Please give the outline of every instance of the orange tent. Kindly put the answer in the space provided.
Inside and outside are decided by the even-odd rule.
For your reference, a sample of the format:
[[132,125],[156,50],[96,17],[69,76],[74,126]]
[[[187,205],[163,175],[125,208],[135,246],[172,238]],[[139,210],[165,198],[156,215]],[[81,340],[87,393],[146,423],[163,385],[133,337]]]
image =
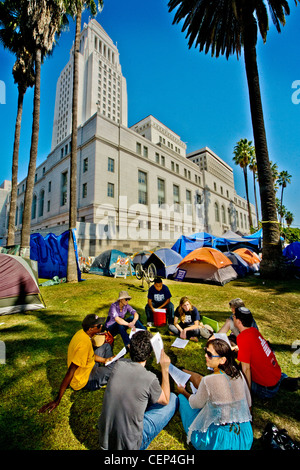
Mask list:
[[246,248],[240,248],[232,252],[236,253],[246,261],[249,265],[258,264],[260,263],[260,260],[257,254],[251,250]]
[[232,262],[219,250],[209,247],[203,247],[195,250],[188,254],[178,265],[178,270],[185,271],[184,279],[202,280],[204,282],[214,283],[223,285],[232,280],[237,278],[237,274],[232,266]]

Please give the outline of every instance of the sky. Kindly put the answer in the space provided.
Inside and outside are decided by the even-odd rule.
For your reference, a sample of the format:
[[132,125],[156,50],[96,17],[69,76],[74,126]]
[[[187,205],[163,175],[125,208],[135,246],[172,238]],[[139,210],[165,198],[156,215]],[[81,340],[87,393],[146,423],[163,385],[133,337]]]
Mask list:
[[[236,56],[215,58],[193,47],[189,50],[185,33],[181,32],[182,24],[173,25],[174,12],[168,13],[168,0],[153,0],[149,2],[134,0],[104,0],[104,10],[95,17],[118,47],[122,72],[127,81],[128,103],[128,127],[133,125],[150,114],[178,134],[187,147],[187,153],[207,146],[233,168],[236,192],[245,198],[245,189],[242,169],[233,163],[233,148],[241,138],[253,141],[253,135],[243,53],[238,60]],[[300,75],[299,45],[300,33],[300,7],[290,1],[291,14],[286,18],[286,24],[279,35],[271,20],[266,44],[259,36],[257,48],[257,57],[265,123],[270,160],[277,163],[279,172],[285,170],[292,176],[291,182],[284,191],[283,205],[295,215],[292,227],[300,227]],[[75,22],[70,18],[69,26],[59,38],[51,56],[43,62],[41,74],[41,94],[40,127],[37,166],[45,160],[51,149],[56,83],[62,68],[68,63],[70,50],[74,40]],[[17,104],[17,87],[14,83],[12,73],[15,57],[0,45],[0,110],[1,148],[0,185],[5,179],[10,180]],[[30,149],[32,118],[33,88],[25,94],[21,133],[18,182],[27,176]],[[252,174],[249,173],[250,200],[254,204]],[[82,25],[89,20],[90,15],[87,10],[83,15]]]

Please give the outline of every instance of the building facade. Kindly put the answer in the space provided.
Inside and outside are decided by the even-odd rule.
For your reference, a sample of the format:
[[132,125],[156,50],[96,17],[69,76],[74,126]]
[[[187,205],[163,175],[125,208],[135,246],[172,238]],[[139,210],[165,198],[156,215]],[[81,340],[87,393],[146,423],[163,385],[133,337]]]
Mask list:
[[[171,247],[179,236],[204,231],[221,236],[227,229],[249,233],[247,202],[235,193],[233,169],[207,147],[187,155],[185,144],[178,135],[150,114],[129,128],[127,124],[127,100],[126,81],[121,72],[118,50],[96,20],[91,20],[83,29],[81,37],[80,60],[80,88],[77,163],[77,204],[78,210],[77,239],[79,248],[84,256],[95,256],[105,248],[112,247],[132,252],[152,248],[158,245]],[[53,129],[52,148],[47,158],[36,170],[32,209],[32,232],[53,233],[59,234],[68,228],[71,125],[72,60],[71,59],[58,79]],[[26,180],[19,182],[16,221],[16,243],[20,235]],[[252,205],[252,220],[257,219]]]

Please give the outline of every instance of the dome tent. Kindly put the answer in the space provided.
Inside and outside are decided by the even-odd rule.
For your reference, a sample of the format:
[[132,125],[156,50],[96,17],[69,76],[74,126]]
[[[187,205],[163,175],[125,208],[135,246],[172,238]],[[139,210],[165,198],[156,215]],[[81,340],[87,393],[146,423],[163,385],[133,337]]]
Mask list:
[[179,262],[182,260],[182,256],[178,253],[172,249],[168,248],[161,248],[152,253],[147,260],[143,265],[144,269],[148,269],[150,265],[154,265],[155,271],[155,275],[161,277],[165,278],[172,277],[175,272]]
[[131,263],[132,271],[133,267],[132,261],[128,255],[121,251],[113,249],[110,249],[103,252],[96,257],[89,271],[90,274],[94,274],[106,276],[114,276],[118,263],[122,258],[127,260]]

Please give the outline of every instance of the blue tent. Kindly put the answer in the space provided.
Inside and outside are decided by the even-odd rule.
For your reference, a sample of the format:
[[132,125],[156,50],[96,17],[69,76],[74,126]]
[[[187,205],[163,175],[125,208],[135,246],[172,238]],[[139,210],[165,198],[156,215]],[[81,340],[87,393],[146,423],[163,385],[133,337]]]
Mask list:
[[172,251],[173,250],[178,253],[184,258],[188,254],[198,248],[207,247],[212,247],[215,239],[218,238],[206,232],[200,232],[196,233],[189,235],[191,236],[186,236],[182,235],[175,243],[172,247]]
[[[69,239],[69,231],[66,231],[58,236],[52,233],[47,234],[45,238],[40,233],[35,233],[30,236],[30,259],[38,261],[38,275],[40,278],[51,279],[55,276],[62,278],[67,276],[68,243]],[[75,249],[75,253],[77,262],[78,280],[81,281],[81,272],[79,267],[77,245],[76,241],[75,230],[73,229],[72,231]]]
[[114,276],[117,264],[120,259],[129,259],[130,264],[133,270],[133,266],[131,258],[128,255],[121,251],[113,249],[110,249],[103,252],[96,257],[88,273],[95,274],[105,276]]
[[244,277],[251,272],[248,264],[245,260],[244,261],[238,253],[230,252],[224,252],[224,255],[232,262],[232,266],[233,268],[236,272],[239,278],[240,277]]
[[297,241],[290,244],[283,249],[283,255],[287,260],[292,261],[293,261],[293,266],[296,268],[297,272],[300,272],[300,242],[297,242]]
[[180,262],[182,260],[182,256],[178,253],[172,249],[168,248],[161,248],[151,254],[147,261],[143,265],[144,269],[148,268],[150,264],[155,264],[157,276],[165,278],[171,277],[175,273],[177,266]]

